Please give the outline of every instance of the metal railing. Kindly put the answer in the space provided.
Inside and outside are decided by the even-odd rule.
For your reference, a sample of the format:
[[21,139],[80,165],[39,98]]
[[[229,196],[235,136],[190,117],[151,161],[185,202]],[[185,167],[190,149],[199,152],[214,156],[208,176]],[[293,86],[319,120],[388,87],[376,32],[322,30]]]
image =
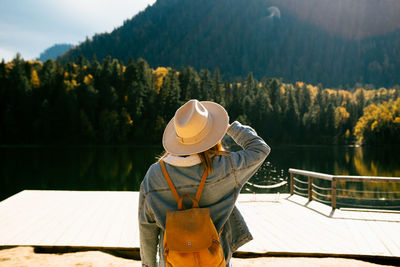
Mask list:
[[[290,194],[292,195],[295,193],[307,197],[309,201],[313,200],[313,193],[315,194],[314,198],[319,201],[324,203],[328,203],[330,202],[316,197],[323,194],[318,193],[314,188],[321,190],[331,190],[331,205],[333,209],[336,209],[337,203],[337,185],[338,181],[361,182],[383,182],[400,183],[400,177],[386,177],[364,176],[355,176],[337,175],[333,175],[315,172],[295,169],[289,168],[290,178]],[[314,184],[313,183],[313,178],[331,181],[331,188],[326,188],[320,187]],[[306,182],[295,178],[294,175],[300,175],[308,177],[308,181]],[[298,183],[307,184],[307,188],[298,187],[294,183],[296,180]],[[307,191],[307,194],[298,191]],[[400,190],[399,192],[393,192],[400,194]],[[340,190],[346,190],[345,188]]]

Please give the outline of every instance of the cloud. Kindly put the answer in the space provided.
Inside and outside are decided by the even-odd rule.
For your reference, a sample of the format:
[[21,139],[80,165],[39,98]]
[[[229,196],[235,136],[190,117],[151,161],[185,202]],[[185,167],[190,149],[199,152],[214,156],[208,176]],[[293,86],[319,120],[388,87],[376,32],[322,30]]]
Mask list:
[[0,0],[0,58],[4,58],[8,60],[14,57],[17,52],[20,52],[24,58],[29,59],[35,58],[47,48],[57,43],[67,43],[76,44],[97,33],[109,32],[122,25],[124,20],[132,18],[136,14],[147,6],[152,4],[157,0],[44,0]]
[[3,58],[7,61],[11,60],[18,52],[21,53],[22,57],[26,59],[33,59],[38,57],[41,52],[45,49],[57,43],[78,43],[78,40],[75,35],[67,32],[50,30],[46,31],[43,31],[39,29],[28,29],[19,25],[12,25],[5,23],[0,23],[0,27],[2,30],[0,33],[0,58]]
[[0,61],[4,59],[7,62],[13,59],[16,55],[16,53],[12,50],[2,47],[0,47]]
[[107,32],[111,31],[116,27],[122,25],[123,21],[132,17],[148,5],[153,4],[156,0],[118,0],[114,1],[110,0],[87,0],[81,1],[77,0],[73,1],[69,0],[40,0],[47,3],[48,8],[56,12],[60,16],[74,25],[79,25],[84,27],[93,32]]

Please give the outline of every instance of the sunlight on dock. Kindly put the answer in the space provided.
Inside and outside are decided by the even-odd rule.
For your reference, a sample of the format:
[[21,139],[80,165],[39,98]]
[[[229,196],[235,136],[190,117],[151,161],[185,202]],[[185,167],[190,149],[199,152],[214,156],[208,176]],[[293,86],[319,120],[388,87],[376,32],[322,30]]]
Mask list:
[[[314,201],[309,202],[307,198],[295,195],[283,194],[240,194],[237,205],[243,215],[255,239],[239,249],[240,253],[260,253],[276,255],[356,256],[371,256],[400,258],[400,212],[392,211],[377,211],[342,209],[332,210],[330,206]],[[49,191],[32,191],[26,190],[0,202],[0,246],[11,246],[24,245],[48,247],[78,247],[128,249],[136,249],[140,246],[137,220],[138,192]]]

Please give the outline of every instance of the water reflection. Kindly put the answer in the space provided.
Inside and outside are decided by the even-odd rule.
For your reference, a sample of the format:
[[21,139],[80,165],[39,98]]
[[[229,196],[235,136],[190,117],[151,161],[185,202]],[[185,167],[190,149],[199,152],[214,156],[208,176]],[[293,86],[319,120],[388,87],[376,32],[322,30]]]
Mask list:
[[86,148],[8,148],[0,148],[0,200],[26,189],[38,190],[42,189],[59,190],[139,190],[140,183],[147,169],[151,163],[155,162],[155,157],[161,153],[161,148],[129,147],[108,147]]
[[388,148],[360,148],[355,150],[354,157],[354,165],[359,175],[368,176],[381,176],[396,177],[400,177],[400,160],[399,151],[400,147],[390,147]]
[[[350,203],[356,206],[363,206],[362,199],[376,206],[400,205],[400,183],[385,182],[381,183],[371,182],[367,183],[345,182],[341,182],[339,190],[340,195],[343,199],[340,201],[347,204]],[[396,148],[385,149],[381,148],[372,150],[371,148],[365,148],[361,149],[357,149],[354,154],[354,166],[360,176],[377,176],[400,177],[400,166]]]
[[289,168],[293,168],[338,175],[352,175],[375,176],[379,176],[400,177],[400,158],[399,147],[366,148],[362,147],[338,146],[274,146],[268,159],[272,164],[285,171]]
[[[162,151],[162,147],[94,147],[87,148],[77,147],[73,148],[3,147],[0,150],[0,200],[26,189],[73,190],[139,190],[140,183],[148,168]],[[337,146],[272,146],[272,151],[266,162],[251,180],[252,183],[263,185],[275,184],[288,179],[288,168],[294,168],[339,175],[400,176],[400,155],[397,148],[368,148]],[[366,184],[354,183],[340,183],[338,188],[343,196],[358,198],[360,196],[371,198],[400,199],[399,193],[383,194],[379,191],[400,192],[400,184],[388,183],[381,184],[373,183]],[[243,192],[269,193],[274,192],[289,192],[289,185],[276,189],[260,189],[248,185],[244,187]],[[317,186],[330,187],[330,182],[322,181],[316,181]],[[352,192],[347,190],[355,190],[363,192]],[[326,199],[330,198],[329,194]]]

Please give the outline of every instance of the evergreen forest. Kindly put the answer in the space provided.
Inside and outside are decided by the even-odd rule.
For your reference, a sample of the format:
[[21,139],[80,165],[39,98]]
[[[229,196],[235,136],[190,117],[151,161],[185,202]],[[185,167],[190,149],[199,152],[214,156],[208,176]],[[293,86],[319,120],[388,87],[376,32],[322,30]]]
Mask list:
[[83,145],[112,144],[161,144],[161,138],[164,128],[178,107],[190,99],[209,100],[222,104],[228,111],[231,121],[238,120],[254,127],[260,135],[270,143],[323,144],[349,144],[358,143],[367,145],[390,144],[400,144],[400,87],[374,89],[354,88],[350,91],[324,88],[320,84],[313,85],[302,82],[285,83],[280,79],[264,77],[258,79],[250,72],[243,78],[223,78],[218,69],[211,70],[205,69],[198,71],[189,66],[178,69],[167,67],[150,68],[148,63],[142,59],[135,60],[129,59],[126,64],[119,60],[107,57],[100,61],[95,60],[89,61],[81,56],[76,62],[61,63],[50,59],[43,63],[39,61],[26,61],[17,55],[11,62],[0,62],[0,140],[3,145],[50,144],[58,145],[77,144]]

